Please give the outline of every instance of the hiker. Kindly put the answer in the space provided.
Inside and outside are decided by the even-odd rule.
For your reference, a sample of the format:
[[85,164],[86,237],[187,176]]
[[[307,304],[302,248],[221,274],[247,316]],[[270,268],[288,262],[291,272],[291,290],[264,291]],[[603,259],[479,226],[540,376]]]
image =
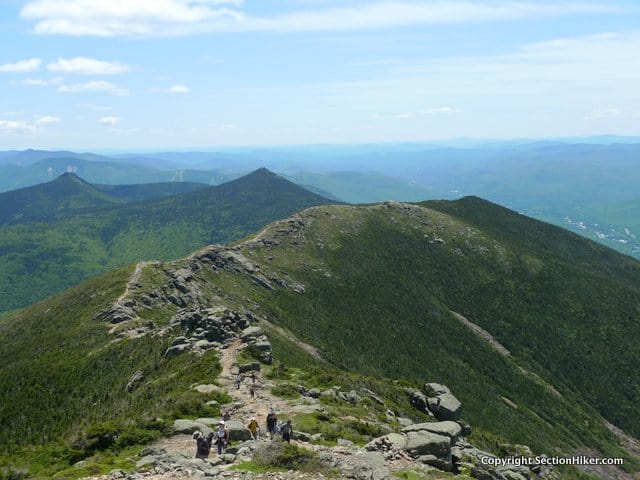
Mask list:
[[217,447],[217,451],[218,455],[222,454],[224,449],[228,446],[229,440],[229,430],[225,426],[225,422],[221,420],[218,425],[218,428],[215,433],[216,440],[215,443]]
[[214,434],[211,431],[206,437],[202,432],[198,431],[193,433],[193,437],[196,441],[197,449],[195,458],[205,459],[209,456],[213,438]]
[[291,439],[292,429],[292,423],[290,419],[288,419],[286,423],[281,426],[281,434],[282,432],[283,441],[290,443]]
[[229,411],[228,410],[224,413],[223,417],[223,421],[226,421],[224,422],[231,420],[231,415]]
[[254,370],[251,375],[252,382],[255,386],[256,380],[256,374]]
[[255,386],[251,385],[249,389],[250,397],[251,399],[255,399]]
[[258,436],[259,427],[255,417],[251,417],[250,421],[247,427],[250,431],[254,440],[257,440]]
[[240,373],[238,373],[236,377],[236,389],[240,389],[240,385],[242,380],[242,377]]
[[277,428],[277,416],[275,412],[271,411],[267,416],[266,423],[267,431],[270,435],[271,440],[276,432]]

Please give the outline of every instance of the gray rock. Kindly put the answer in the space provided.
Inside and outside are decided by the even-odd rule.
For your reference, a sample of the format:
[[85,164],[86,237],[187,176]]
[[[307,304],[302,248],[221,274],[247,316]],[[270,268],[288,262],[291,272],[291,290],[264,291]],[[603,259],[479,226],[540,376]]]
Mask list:
[[251,440],[252,436],[250,431],[243,423],[234,420],[230,420],[225,422],[225,426],[229,431],[230,441],[234,442],[238,441],[242,442],[244,441]]
[[313,441],[312,435],[309,434],[304,432],[296,431],[294,430],[291,437],[293,440],[305,442],[310,443]]
[[114,479],[121,479],[126,477],[126,473],[123,471],[119,469],[114,469],[109,472],[109,475]]
[[136,467],[139,468],[155,465],[157,457],[150,455],[142,458],[136,462]]
[[428,406],[427,399],[426,395],[419,391],[415,390],[409,390],[408,392],[410,395],[410,401],[413,406],[417,409],[421,411],[428,411]]
[[180,337],[176,337],[172,342],[172,346],[188,344],[189,342],[188,338],[184,336],[178,336]]
[[429,408],[438,420],[448,420],[457,421],[461,416],[461,404],[458,399],[449,393],[445,393],[436,397],[428,398]]
[[432,466],[444,471],[449,472],[452,470],[452,466],[451,457],[446,458],[439,457],[432,455],[423,455],[419,457],[418,456],[418,460],[427,465]]
[[255,326],[250,326],[242,331],[239,337],[243,340],[242,341],[246,342],[251,339],[254,339],[263,335],[264,333],[262,329],[262,328]]
[[204,433],[212,430],[204,424],[190,420],[183,419],[179,419],[174,421],[173,429],[175,433],[192,434],[196,431],[200,431]]
[[448,387],[437,383],[426,383],[424,386],[424,390],[430,398],[431,396],[436,397],[443,394],[447,394],[451,393]]
[[131,376],[125,388],[126,392],[130,392],[134,390],[138,383],[144,379],[144,375],[143,375],[142,371],[138,370]]
[[407,435],[407,443],[404,449],[414,456],[429,455],[433,455],[438,457],[445,458],[450,456],[451,443],[449,437],[426,431],[408,432]]
[[409,426],[414,424],[413,420],[410,419],[405,417],[397,417],[396,419],[399,424],[405,427]]
[[337,441],[337,445],[342,446],[353,446],[354,444],[351,440],[340,438],[338,438]]
[[182,354],[186,352],[190,349],[190,344],[182,344],[180,345],[176,345],[168,348],[165,353],[165,356],[169,358],[177,356]]
[[431,422],[416,424],[403,428],[402,431],[406,433],[420,431],[426,431],[448,436],[451,440],[451,444],[455,444],[462,432],[462,428],[458,423],[451,421],[444,421],[440,422]]
[[259,371],[261,370],[261,366],[259,362],[253,362],[248,364],[240,365],[239,367],[239,371],[240,373],[244,373],[252,371]]
[[366,450],[387,450],[391,449],[396,450],[404,450],[408,443],[408,440],[406,436],[401,434],[395,433],[391,433],[384,436],[375,439],[368,443],[365,447]]
[[364,454],[352,455],[347,455],[334,458],[334,462],[346,477],[358,480],[388,480],[390,476],[389,470],[386,466],[384,457],[380,454],[373,452],[362,453]]
[[166,452],[164,449],[155,447],[148,447],[141,450],[138,454],[138,456],[143,457],[152,455],[153,456],[160,456],[166,454]]

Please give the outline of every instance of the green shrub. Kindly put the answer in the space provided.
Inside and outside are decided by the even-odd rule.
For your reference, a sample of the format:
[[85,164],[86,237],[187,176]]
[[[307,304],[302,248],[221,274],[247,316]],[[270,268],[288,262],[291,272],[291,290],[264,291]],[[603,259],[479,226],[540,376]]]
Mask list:
[[311,471],[316,472],[324,469],[323,468],[316,453],[295,445],[278,441],[274,441],[266,444],[258,448],[254,454],[253,461],[256,465],[266,467],[277,467],[292,470]]
[[273,387],[270,392],[275,396],[287,399],[296,399],[300,397],[300,393],[295,386],[288,384],[284,384]]

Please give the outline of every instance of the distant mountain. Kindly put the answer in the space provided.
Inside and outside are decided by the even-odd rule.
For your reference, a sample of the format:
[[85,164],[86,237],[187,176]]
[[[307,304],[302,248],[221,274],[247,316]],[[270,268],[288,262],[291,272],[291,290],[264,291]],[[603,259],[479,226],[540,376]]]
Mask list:
[[[363,445],[381,433],[394,432],[380,448],[400,478],[507,479],[633,479],[640,470],[637,439],[640,434],[639,322],[640,262],[581,237],[475,197],[452,201],[433,201],[416,204],[392,202],[367,206],[325,205],[307,209],[267,226],[243,242],[205,247],[176,262],[147,262],[120,268],[0,320],[0,454],[42,478],[94,476],[118,468],[149,468],[150,457],[167,455],[146,449],[144,461],[134,456],[161,436],[201,427],[179,419],[195,419],[207,423],[220,415],[220,405],[235,404],[234,417],[244,419],[273,405],[284,418],[292,418],[297,432],[311,433],[295,441],[296,445],[315,443],[314,450],[336,447],[342,457],[361,457],[367,466],[375,461],[344,439]],[[281,189],[288,198],[319,200],[271,173],[262,170],[224,186],[184,195],[215,224],[252,215],[265,204],[273,206]],[[621,457],[625,465],[590,475],[588,466],[558,466],[551,476],[525,466],[512,472],[506,467],[490,474],[479,466],[490,454],[478,453],[473,444],[496,456]],[[160,233],[154,206],[145,225],[139,219],[125,226],[128,241],[151,239]],[[238,367],[258,369],[258,401],[250,400],[248,378],[237,391],[232,380]],[[243,203],[243,211],[212,210],[205,200],[206,195]],[[183,230],[198,228],[193,222],[172,222],[168,231],[182,241]],[[166,450],[184,450],[185,435],[161,442]],[[181,217],[188,214],[186,203],[165,199]],[[418,470],[422,462],[454,473]],[[386,478],[368,473],[357,478]],[[425,438],[418,431],[436,429]],[[146,238],[138,226],[150,228]]]
[[[127,263],[151,259],[169,260],[177,258],[207,244],[238,240],[274,220],[285,217],[303,208],[333,202],[298,186],[266,170],[262,169],[234,181],[218,186],[149,201],[102,207],[94,211],[82,212],[55,221],[23,223],[0,228],[0,252],[8,252],[0,257],[0,311],[23,307],[90,277]],[[77,181],[75,176],[66,176],[62,183],[72,180]],[[90,191],[91,186],[85,185],[81,187]]]
[[75,173],[92,184],[107,184],[112,185],[175,182],[182,182],[203,183],[209,185],[216,185],[237,177],[213,171],[179,170],[166,170],[109,159],[89,160],[83,158],[62,156],[42,159],[27,165],[18,165],[10,164],[0,165],[0,191],[6,191],[51,181],[66,172]]
[[52,151],[27,149],[23,151],[15,151],[1,152],[0,157],[0,165],[5,164],[9,164],[21,166],[27,166],[46,159],[56,159],[60,158],[71,159],[79,159],[91,161],[109,161],[108,157],[101,156],[91,153],[78,153],[67,151]]
[[94,186],[84,181],[74,174],[66,173],[51,182],[8,192],[0,193],[0,226],[8,224],[30,221],[48,221],[61,216],[65,216],[88,208],[112,205],[119,203],[118,199],[102,192]]
[[73,173],[65,173],[53,181],[12,191],[0,193],[0,226],[19,223],[41,221],[46,222],[102,207],[118,205],[123,203],[155,199],[205,188],[208,185],[185,182],[115,186],[107,185],[93,185],[86,182]]

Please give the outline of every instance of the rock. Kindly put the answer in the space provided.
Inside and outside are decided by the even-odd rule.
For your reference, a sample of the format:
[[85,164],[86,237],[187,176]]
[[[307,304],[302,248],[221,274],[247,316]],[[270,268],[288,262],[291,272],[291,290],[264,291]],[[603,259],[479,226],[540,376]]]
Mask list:
[[337,394],[339,398],[353,405],[357,405],[361,403],[361,398],[356,391],[352,390],[348,392],[340,392]]
[[234,442],[238,441],[242,442],[244,441],[251,440],[252,436],[250,431],[243,423],[234,420],[230,420],[225,422],[225,426],[229,431],[230,441]]
[[259,362],[253,362],[248,364],[240,365],[239,367],[239,371],[240,373],[244,373],[252,371],[259,371],[261,370],[261,366]]
[[243,342],[246,342],[250,340],[250,339],[254,339],[263,335],[264,333],[262,329],[262,328],[255,326],[250,326],[242,331],[240,335],[240,339],[241,338]]
[[413,420],[410,419],[405,417],[397,417],[396,419],[399,424],[405,427],[408,426],[412,425],[414,423]]
[[148,447],[141,450],[138,454],[138,456],[142,457],[149,456],[160,456],[166,454],[166,452],[164,449],[155,447]]
[[404,449],[414,456],[429,455],[434,455],[441,458],[448,458],[450,455],[451,443],[449,437],[426,431],[408,432],[407,435],[407,443]]
[[427,399],[426,395],[419,391],[415,390],[409,390],[408,392],[410,395],[410,401],[412,405],[417,409],[421,411],[428,411],[428,406]]
[[461,416],[461,404],[457,398],[450,393],[445,393],[435,397],[428,398],[429,409],[433,412],[437,419],[442,420],[448,420],[457,421]]
[[126,392],[130,392],[133,391],[137,384],[138,383],[144,378],[142,371],[138,370],[131,376],[125,388]]
[[110,476],[114,479],[121,479],[126,477],[126,473],[123,471],[119,469],[114,469],[109,472],[109,476]]
[[346,477],[358,480],[387,480],[390,476],[389,470],[385,465],[385,460],[382,455],[374,452],[368,452],[356,455],[347,455],[333,458],[338,467]]
[[451,439],[450,443],[452,444],[456,443],[462,432],[462,428],[458,423],[451,421],[443,421],[441,422],[431,422],[416,424],[403,428],[402,431],[406,433],[420,431],[426,431],[447,436]]
[[447,458],[443,458],[432,455],[424,455],[419,457],[418,456],[418,460],[427,465],[432,466],[444,471],[449,472],[452,470],[452,466],[451,457]]
[[179,419],[174,421],[173,429],[175,433],[193,434],[196,431],[207,432],[212,430],[204,424],[190,420],[183,419]]
[[396,433],[391,433],[384,436],[375,439],[368,443],[365,447],[368,450],[383,450],[385,451],[393,449],[394,450],[404,450],[407,445],[408,441],[407,436]]
[[429,397],[436,397],[443,394],[449,394],[451,393],[448,387],[437,383],[426,383],[424,386],[424,390]]
[[311,440],[315,442],[324,440],[324,436],[322,433],[319,433],[311,435]]
[[340,438],[338,438],[337,441],[337,445],[342,446],[353,446],[354,444],[351,440]]
[[140,468],[153,465],[156,463],[156,459],[157,457],[149,455],[142,458],[138,461],[136,463],[136,468]]
[[189,342],[189,340],[184,336],[178,336],[180,337],[176,337],[172,342],[172,346],[188,344]]
[[293,440],[305,442],[310,443],[313,441],[312,435],[311,435],[307,433],[294,430],[291,437]]
[[200,384],[202,385],[197,385],[192,388],[202,394],[219,393],[225,393],[224,389],[216,385],[212,384]]
[[168,348],[165,353],[165,356],[169,358],[174,357],[180,355],[184,353],[190,349],[190,345],[188,344],[179,344],[181,345],[176,345]]

